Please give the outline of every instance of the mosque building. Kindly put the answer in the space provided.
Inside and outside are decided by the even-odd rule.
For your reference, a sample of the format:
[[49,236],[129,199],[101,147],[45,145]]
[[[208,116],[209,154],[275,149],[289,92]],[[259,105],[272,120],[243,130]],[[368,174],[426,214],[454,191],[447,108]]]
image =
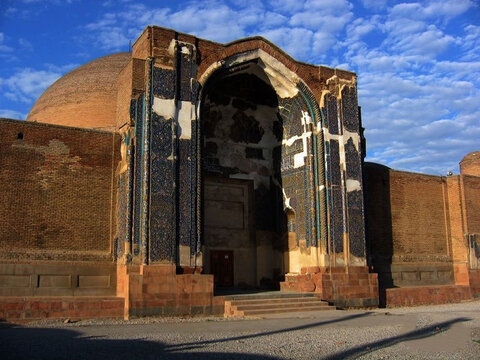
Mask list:
[[[153,315],[244,314],[226,292],[258,291],[257,298],[265,300],[261,311],[288,311],[294,298],[298,306],[333,306],[340,308],[417,305],[460,301],[480,295],[480,151],[467,154],[460,163],[460,174],[447,177],[397,171],[378,164],[364,162],[365,148],[355,73],[297,61],[270,42],[258,36],[221,44],[156,26],[148,26],[133,45],[132,52],[108,55],[76,68],[52,84],[34,104],[26,121],[0,118],[0,249],[0,318],[15,321],[51,318],[131,317]],[[261,290],[282,290],[273,297],[289,299],[284,307],[273,307]]]

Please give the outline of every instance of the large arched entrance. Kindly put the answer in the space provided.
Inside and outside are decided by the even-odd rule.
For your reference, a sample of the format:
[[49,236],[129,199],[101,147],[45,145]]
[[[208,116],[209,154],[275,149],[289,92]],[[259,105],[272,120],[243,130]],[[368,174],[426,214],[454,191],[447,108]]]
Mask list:
[[[238,54],[228,59],[204,81],[200,106],[200,115],[203,216],[203,264],[206,272],[213,274],[217,286],[276,289],[286,273],[300,270],[300,265],[311,264],[317,266],[321,223],[320,202],[317,191],[323,182],[319,177],[317,146],[322,146],[314,113],[305,94],[299,87],[299,79],[292,77],[288,70],[266,53],[258,51],[250,54]],[[275,67],[271,66],[270,62],[275,62]]]

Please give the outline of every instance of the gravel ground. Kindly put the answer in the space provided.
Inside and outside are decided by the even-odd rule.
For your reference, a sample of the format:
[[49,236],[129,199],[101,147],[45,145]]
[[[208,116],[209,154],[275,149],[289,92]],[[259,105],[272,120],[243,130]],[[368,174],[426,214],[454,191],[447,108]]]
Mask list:
[[207,359],[426,359],[480,359],[480,334],[480,300],[458,304],[391,309],[378,309],[366,311],[339,311],[272,315],[264,318],[226,319],[217,317],[203,318],[144,318],[127,321],[115,320],[92,320],[69,323],[58,321],[43,321],[23,326],[0,323],[0,359]]

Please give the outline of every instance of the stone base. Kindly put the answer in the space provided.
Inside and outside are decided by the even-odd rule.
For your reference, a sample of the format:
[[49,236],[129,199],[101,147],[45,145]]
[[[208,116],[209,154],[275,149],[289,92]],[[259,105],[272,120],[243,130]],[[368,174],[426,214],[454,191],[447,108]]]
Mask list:
[[386,307],[397,307],[422,305],[441,304],[459,302],[463,300],[471,299],[471,292],[469,286],[441,285],[433,285],[431,286],[417,286],[397,288],[385,289],[385,297]]
[[474,297],[480,297],[480,269],[470,269],[468,273],[469,273],[469,282],[471,291],[471,295]]
[[75,320],[97,318],[122,318],[124,309],[124,299],[116,297],[79,297],[68,296],[64,297],[0,297],[0,320],[4,320],[16,323],[24,323],[47,318],[54,319],[66,319]]
[[378,280],[377,274],[368,273],[368,267],[353,267],[345,268],[341,267],[333,268],[308,267],[302,269],[301,274],[287,274],[285,277],[286,281],[280,284],[282,291],[309,292],[315,292],[321,294],[321,298],[330,302],[341,308],[368,307],[377,307],[379,303]]
[[224,299],[213,296],[213,275],[187,274],[176,274],[176,267],[172,265],[134,265],[130,266],[118,266],[117,276],[118,282],[116,295],[125,297],[125,309],[124,316],[127,320],[130,316],[139,316],[162,315],[167,316],[224,314]]
[[16,262],[9,263],[5,262],[0,262],[0,297],[45,297],[49,296],[60,297],[65,297],[76,296],[80,297],[99,296],[116,296],[116,265],[111,263],[77,262],[55,262],[57,261],[45,262],[37,261],[28,263]]

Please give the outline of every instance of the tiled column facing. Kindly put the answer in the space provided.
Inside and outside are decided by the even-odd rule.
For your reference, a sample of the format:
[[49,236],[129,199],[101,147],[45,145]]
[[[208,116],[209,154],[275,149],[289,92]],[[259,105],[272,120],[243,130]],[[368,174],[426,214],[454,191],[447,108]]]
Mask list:
[[152,73],[151,130],[150,185],[149,236],[149,262],[154,263],[175,263],[183,267],[195,267],[200,264],[197,258],[198,221],[197,206],[199,186],[198,174],[198,136],[196,116],[196,104],[198,93],[196,74],[195,49],[194,45],[173,40],[169,50],[174,59],[174,69],[161,66],[153,66]]
[[358,266],[366,265],[365,260],[365,229],[363,195],[362,170],[361,129],[358,109],[357,92],[356,87],[344,85],[341,90],[343,137],[345,177],[346,199],[347,216],[346,216],[350,258],[349,265]]
[[176,222],[177,226],[178,256],[177,264],[183,272],[200,271],[201,263],[197,253],[200,249],[199,238],[198,206],[200,189],[199,172],[199,151],[200,141],[198,125],[196,114],[196,106],[198,98],[199,88],[196,78],[197,71],[196,56],[196,49],[193,44],[176,41],[175,46],[176,80],[177,92],[176,90],[177,108],[176,124],[177,134],[177,187],[178,205]]
[[[133,128],[129,128],[121,134],[122,138],[121,153],[122,157],[119,169],[118,198],[117,214],[118,218],[118,237],[115,244],[115,255],[119,263],[125,264],[131,262],[132,258],[132,211],[133,189],[134,157],[133,155],[134,151],[133,141],[134,133]],[[132,103],[136,102],[134,99]]]
[[363,196],[360,124],[355,84],[339,80],[335,75],[328,82],[329,90],[324,92],[322,102],[322,112],[324,120],[324,134],[326,154],[326,180],[328,208],[328,227],[330,266],[365,266],[365,237],[363,205]]

